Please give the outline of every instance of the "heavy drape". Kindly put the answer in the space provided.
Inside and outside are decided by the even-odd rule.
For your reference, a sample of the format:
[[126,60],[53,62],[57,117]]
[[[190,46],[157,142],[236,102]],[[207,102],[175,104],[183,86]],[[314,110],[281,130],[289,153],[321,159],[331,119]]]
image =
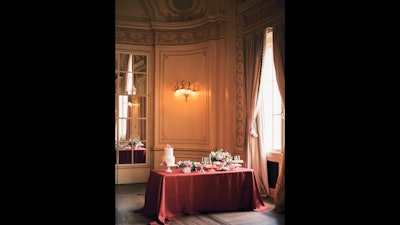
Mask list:
[[246,142],[246,163],[248,168],[253,168],[255,174],[260,195],[264,197],[269,195],[269,190],[267,173],[266,162],[266,156],[262,154],[262,152],[259,146],[257,122],[256,120],[257,116],[257,110],[258,94],[261,72],[261,64],[263,56],[263,48],[265,36],[265,30],[261,30],[245,36],[245,43],[244,47],[245,55],[245,86],[247,94],[246,99],[247,118],[246,131],[248,132]]
[[[257,106],[261,72],[264,42],[265,38],[265,30],[262,31],[257,31],[245,37],[245,86],[248,94],[246,98],[247,116],[247,129],[248,133],[246,141],[246,149],[247,157],[246,162],[248,168],[253,168],[255,172],[261,196],[269,196],[268,178],[266,166],[266,156],[263,152],[260,146],[260,140],[258,140],[259,133],[259,129],[257,126]],[[278,86],[282,99],[283,106],[285,106],[285,22],[283,19],[281,22],[273,26],[273,38],[274,64],[276,72]],[[285,157],[283,157],[281,174],[279,174],[276,186],[276,193],[275,198],[276,210],[281,212],[284,211],[285,205]],[[287,151],[284,144],[283,147],[283,152]]]
[[[282,102],[285,107],[285,22],[283,19],[282,22],[273,27],[273,41],[274,61],[276,72],[278,87],[282,98]],[[285,157],[283,157],[282,165],[282,169],[277,181],[276,188],[275,186],[276,191],[275,200],[275,210],[279,212],[285,211]],[[283,147],[284,152],[286,152],[285,143]]]

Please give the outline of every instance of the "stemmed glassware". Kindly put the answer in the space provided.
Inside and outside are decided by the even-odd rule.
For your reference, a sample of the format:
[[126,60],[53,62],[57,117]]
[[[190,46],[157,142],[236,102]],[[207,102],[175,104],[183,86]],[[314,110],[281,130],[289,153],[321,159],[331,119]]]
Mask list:
[[204,168],[204,164],[206,164],[206,159],[204,159],[208,157],[202,157],[201,162],[201,168],[199,172],[204,173],[205,173]]

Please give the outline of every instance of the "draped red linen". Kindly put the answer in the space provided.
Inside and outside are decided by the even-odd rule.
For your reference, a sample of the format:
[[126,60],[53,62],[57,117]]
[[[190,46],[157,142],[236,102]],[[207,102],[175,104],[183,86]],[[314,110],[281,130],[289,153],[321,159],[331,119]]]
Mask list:
[[269,209],[263,202],[258,190],[253,169],[241,168],[243,169],[232,171],[221,171],[201,173],[199,172],[183,173],[176,169],[171,172],[167,172],[164,170],[152,170],[147,183],[145,197],[145,206],[135,212],[141,212],[148,218],[150,223],[160,222],[166,225],[171,218],[188,214],[197,214],[214,212],[233,211],[261,211]]

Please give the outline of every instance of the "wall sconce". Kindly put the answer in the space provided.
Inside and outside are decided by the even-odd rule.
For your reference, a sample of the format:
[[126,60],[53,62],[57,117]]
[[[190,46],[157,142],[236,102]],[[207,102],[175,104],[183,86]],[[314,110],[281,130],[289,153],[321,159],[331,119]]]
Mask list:
[[177,95],[181,94],[185,96],[185,99],[187,103],[187,97],[190,95],[195,95],[197,90],[197,89],[194,83],[192,83],[189,81],[182,80],[182,81],[177,82],[175,85],[175,95]]

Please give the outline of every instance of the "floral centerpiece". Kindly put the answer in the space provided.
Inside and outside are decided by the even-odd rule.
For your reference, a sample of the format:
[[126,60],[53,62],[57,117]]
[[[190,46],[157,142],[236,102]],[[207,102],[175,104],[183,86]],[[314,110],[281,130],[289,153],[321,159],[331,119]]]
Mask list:
[[138,149],[144,147],[144,144],[140,141],[136,139],[134,140],[136,141],[131,142],[133,141],[130,141],[127,143],[131,149],[132,145],[133,145],[135,149]]
[[232,155],[228,152],[223,150],[223,149],[219,149],[216,151],[211,151],[209,155],[210,159],[212,163],[218,171],[221,170],[229,170],[229,166],[227,166],[231,163],[232,159]]
[[192,165],[191,161],[189,160],[185,160],[187,161],[178,161],[177,163],[178,167],[182,168],[187,167],[191,167]]
[[177,162],[178,167],[182,169],[182,172],[186,173],[190,173],[191,172],[192,162],[189,160],[181,161],[181,160]]
[[225,162],[227,163],[231,161],[232,159],[232,155],[228,152],[227,152],[222,149],[218,149],[217,151],[211,151],[209,155],[210,158],[212,162],[218,161],[221,162]]
[[141,141],[137,140],[135,140],[134,143],[134,147],[135,149],[139,149],[144,147],[144,145]]

